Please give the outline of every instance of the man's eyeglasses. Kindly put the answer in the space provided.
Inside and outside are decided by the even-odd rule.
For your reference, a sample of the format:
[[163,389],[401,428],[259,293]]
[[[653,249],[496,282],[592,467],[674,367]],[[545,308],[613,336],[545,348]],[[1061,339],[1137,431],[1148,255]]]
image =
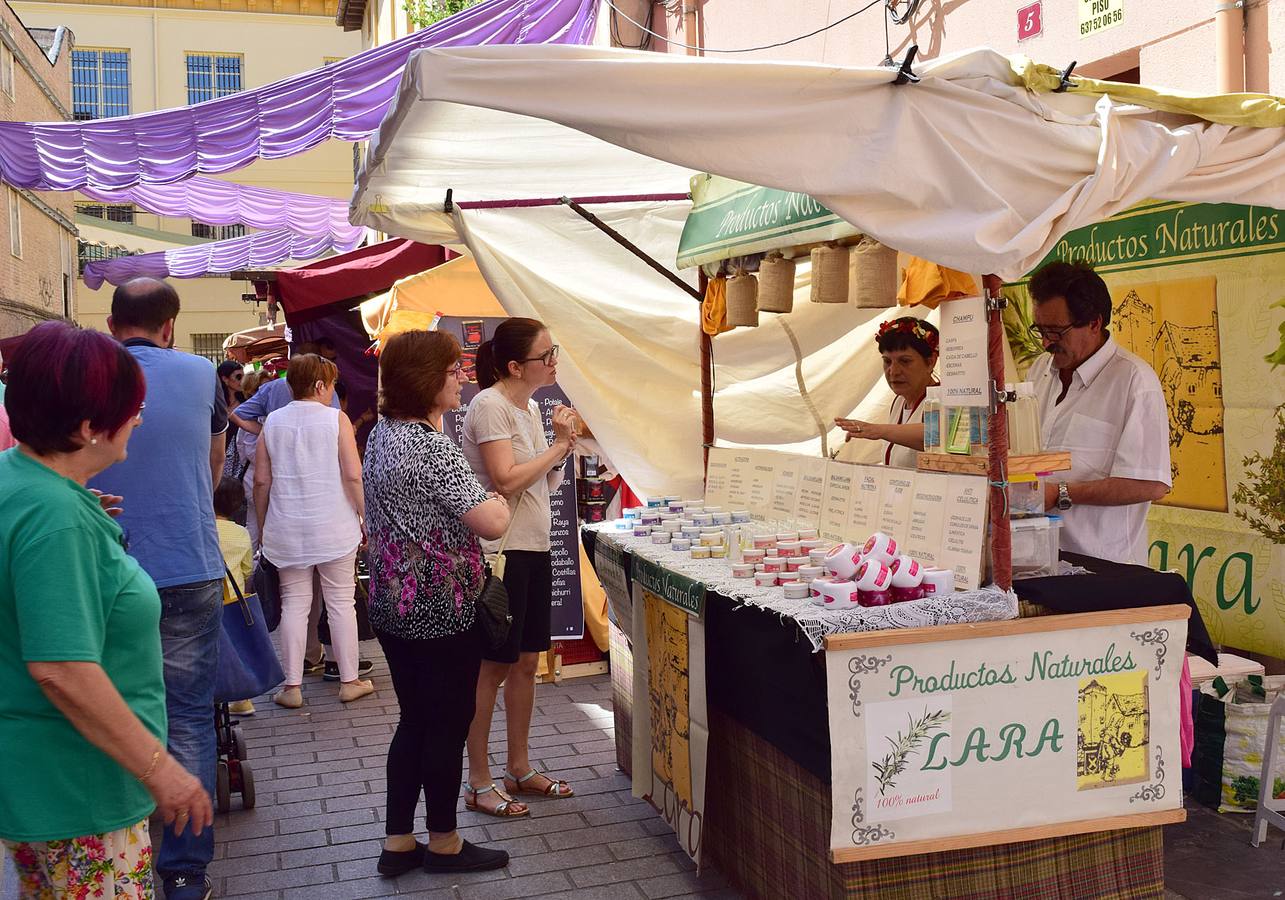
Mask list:
[[539,356],[518,360],[522,363],[539,360],[547,366],[552,366],[557,360],[560,348],[556,343],[548,350]]
[[1052,341],[1060,341],[1067,332],[1076,328],[1083,327],[1086,323],[1074,323],[1064,326],[1049,326],[1032,324],[1029,329],[1032,335],[1037,338]]

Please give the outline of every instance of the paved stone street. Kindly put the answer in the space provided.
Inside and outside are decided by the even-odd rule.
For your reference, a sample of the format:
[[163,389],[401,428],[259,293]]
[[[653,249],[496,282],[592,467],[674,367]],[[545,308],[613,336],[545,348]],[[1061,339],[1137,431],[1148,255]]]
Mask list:
[[[395,696],[376,642],[367,642],[362,651],[378,659],[373,676],[379,694],[346,707],[337,702],[337,685],[309,677],[304,689],[307,706],[290,712],[261,699],[256,716],[242,721],[258,792],[257,809],[243,812],[234,796],[232,813],[218,816],[216,860],[211,870],[216,896],[267,898],[356,898],[394,895],[487,900],[541,896],[580,898],[663,898],[714,893],[735,896],[718,875],[698,875],[665,824],[647,804],[631,797],[629,779],[616,770],[609,679],[598,676],[539,686],[532,728],[533,764],[573,783],[577,796],[562,800],[533,800],[531,818],[505,821],[461,810],[461,831],[468,840],[508,850],[513,858],[507,870],[456,877],[415,872],[393,880],[377,877],[374,867],[382,839],[386,749],[397,720]],[[497,777],[504,761],[503,717],[497,713],[490,749]]]

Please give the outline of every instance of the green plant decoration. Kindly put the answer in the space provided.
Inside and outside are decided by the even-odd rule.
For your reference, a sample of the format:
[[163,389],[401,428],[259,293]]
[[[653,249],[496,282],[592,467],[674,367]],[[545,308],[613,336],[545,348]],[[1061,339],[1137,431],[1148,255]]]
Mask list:
[[419,29],[426,28],[450,16],[463,11],[477,4],[482,0],[410,0],[403,6],[408,15],[409,21]]
[[1032,310],[1033,302],[1026,286],[1008,286],[1004,287],[1004,295],[1009,302],[1001,315],[1009,345],[1020,377],[1024,378],[1031,365],[1045,352],[1042,344],[1030,330],[1034,320]]
[[1245,478],[1235,489],[1232,498],[1237,505],[1235,515],[1245,521],[1256,531],[1274,543],[1285,543],[1285,404],[1276,408],[1276,427],[1274,448],[1268,457],[1256,452],[1244,458]]
[[891,736],[887,739],[894,749],[880,761],[871,763],[877,774],[881,796],[888,788],[897,786],[894,779],[905,771],[910,754],[918,748],[931,732],[942,727],[949,719],[949,713],[940,710],[928,714],[925,709],[925,715],[917,721],[912,717],[908,716],[910,728],[906,733],[899,732],[895,740]]

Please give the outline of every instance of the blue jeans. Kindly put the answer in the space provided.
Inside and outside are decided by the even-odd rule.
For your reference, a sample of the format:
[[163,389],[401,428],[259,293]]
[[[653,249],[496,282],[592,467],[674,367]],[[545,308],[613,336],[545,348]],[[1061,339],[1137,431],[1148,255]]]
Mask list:
[[[160,622],[168,719],[168,750],[178,763],[199,779],[207,792],[214,798],[217,746],[214,724],[213,697],[223,608],[221,579],[159,589],[163,609]],[[194,837],[189,826],[181,836],[166,826],[154,867],[164,881],[184,875],[202,877],[213,857],[214,837],[212,825]]]

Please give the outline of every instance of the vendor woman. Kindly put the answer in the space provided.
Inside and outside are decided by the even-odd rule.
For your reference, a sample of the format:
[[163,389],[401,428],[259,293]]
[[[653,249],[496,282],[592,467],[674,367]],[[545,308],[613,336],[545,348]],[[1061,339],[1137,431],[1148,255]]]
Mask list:
[[881,324],[876,341],[882,359],[885,379],[895,395],[887,424],[840,418],[835,420],[837,425],[845,431],[849,440],[855,438],[885,441],[884,463],[891,466],[914,468],[917,462],[916,453],[923,450],[923,413],[927,387],[938,384],[932,375],[938,358],[939,330],[928,322],[912,316],[904,316]]

